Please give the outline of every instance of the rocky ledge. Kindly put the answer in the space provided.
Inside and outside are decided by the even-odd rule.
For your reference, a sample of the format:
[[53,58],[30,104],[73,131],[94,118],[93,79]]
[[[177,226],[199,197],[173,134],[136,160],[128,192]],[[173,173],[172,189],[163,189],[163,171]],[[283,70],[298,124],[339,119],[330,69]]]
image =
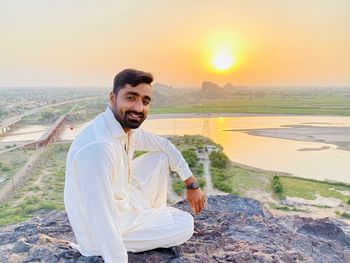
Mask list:
[[[134,254],[129,252],[129,262],[172,262],[176,263],[193,262],[275,262],[350,262],[350,244],[349,225],[331,218],[317,219],[305,218],[294,216],[274,217],[256,200],[231,195],[210,197],[204,211],[199,215],[195,217],[195,233],[190,240],[176,249],[160,249]],[[0,262],[43,262],[47,263],[62,262],[103,262],[102,257],[85,257],[69,246],[69,241],[74,241],[74,237],[65,212],[58,212],[54,211],[23,223],[0,228]],[[184,200],[175,206],[189,212],[188,204]]]

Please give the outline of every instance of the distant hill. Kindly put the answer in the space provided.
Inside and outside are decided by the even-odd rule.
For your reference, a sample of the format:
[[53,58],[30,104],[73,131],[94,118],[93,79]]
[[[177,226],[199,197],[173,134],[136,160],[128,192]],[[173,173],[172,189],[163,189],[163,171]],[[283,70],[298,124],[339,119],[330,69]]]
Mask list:
[[202,84],[201,91],[201,95],[205,97],[206,98],[217,98],[225,96],[225,90],[215,83],[207,81],[204,81]]
[[153,90],[165,95],[172,94],[177,91],[171,86],[169,86],[165,84],[158,83],[154,83],[153,85],[152,83],[153,89]]

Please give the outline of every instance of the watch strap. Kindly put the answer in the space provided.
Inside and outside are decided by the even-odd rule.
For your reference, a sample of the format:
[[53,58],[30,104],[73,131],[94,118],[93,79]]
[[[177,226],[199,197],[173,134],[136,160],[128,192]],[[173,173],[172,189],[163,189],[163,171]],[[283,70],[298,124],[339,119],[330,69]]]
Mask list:
[[199,185],[197,181],[193,181],[193,182],[187,185],[186,184],[186,189],[190,190],[194,190],[200,187],[199,186]]

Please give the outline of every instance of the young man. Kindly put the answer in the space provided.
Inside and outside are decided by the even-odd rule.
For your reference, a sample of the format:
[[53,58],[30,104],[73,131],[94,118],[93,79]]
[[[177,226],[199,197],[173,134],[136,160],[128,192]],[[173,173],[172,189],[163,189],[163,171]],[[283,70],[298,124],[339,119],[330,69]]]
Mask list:
[[[169,247],[181,244],[188,240],[193,234],[193,218],[189,213],[170,207],[166,207],[167,191],[167,176],[170,169],[177,172],[182,178],[187,189],[187,199],[194,212],[198,214],[204,206],[204,196],[182,155],[167,139],[148,133],[138,128],[146,118],[150,108],[153,76],[149,73],[127,68],[115,76],[113,90],[110,94],[110,104],[106,111],[99,116],[77,136],[68,153],[66,167],[66,176],[64,196],[66,210],[76,238],[78,245],[72,244],[85,256],[101,255],[106,263],[127,262],[127,251],[136,252],[144,251],[160,247]],[[139,158],[132,160],[133,155],[135,150],[149,151]]]

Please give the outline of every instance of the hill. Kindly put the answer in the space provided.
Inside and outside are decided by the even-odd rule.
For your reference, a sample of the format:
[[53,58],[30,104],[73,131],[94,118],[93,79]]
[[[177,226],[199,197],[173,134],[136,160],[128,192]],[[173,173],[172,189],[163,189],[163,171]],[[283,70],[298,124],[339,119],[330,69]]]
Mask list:
[[[137,254],[129,253],[129,262],[199,262],[308,262],[350,262],[350,244],[349,225],[333,219],[315,219],[292,216],[274,217],[256,200],[249,198],[243,198],[233,195],[209,197],[207,206],[201,214],[195,217],[195,232],[192,238],[175,250],[167,249],[158,249]],[[52,212],[48,214],[44,213],[40,216],[20,224],[7,226],[0,228],[0,262],[7,262],[90,262],[103,262],[102,257],[85,257],[69,246],[69,242],[74,242],[74,237],[65,212]],[[178,208],[189,211],[187,203],[183,201],[176,204]]]

